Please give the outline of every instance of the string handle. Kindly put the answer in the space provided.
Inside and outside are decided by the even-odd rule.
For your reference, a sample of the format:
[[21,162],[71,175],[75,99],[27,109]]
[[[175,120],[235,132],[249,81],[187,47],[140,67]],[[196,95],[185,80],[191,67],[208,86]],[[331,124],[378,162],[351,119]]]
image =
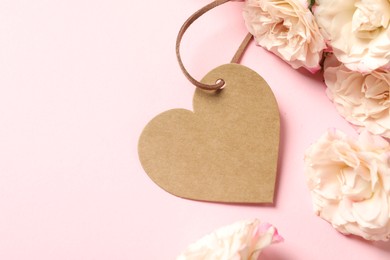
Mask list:
[[[218,6],[233,0],[215,0],[215,1],[205,6],[196,12],[187,19],[182,26],[178,34],[176,42],[176,54],[179,65],[183,73],[190,82],[197,87],[201,89],[208,90],[218,90],[222,89],[225,85],[225,81],[222,79],[218,79],[215,84],[205,84],[194,79],[189,73],[185,67],[182,61],[180,53],[180,47],[183,36],[191,24],[195,21],[201,16],[210,10]],[[249,32],[241,44],[230,63],[239,63],[240,60],[246,48],[250,42],[253,38]]]

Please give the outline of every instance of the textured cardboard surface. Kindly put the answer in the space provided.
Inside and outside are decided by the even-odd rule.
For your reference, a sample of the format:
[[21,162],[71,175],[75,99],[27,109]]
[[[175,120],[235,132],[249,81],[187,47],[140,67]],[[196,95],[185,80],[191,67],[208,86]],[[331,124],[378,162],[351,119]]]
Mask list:
[[225,64],[208,73],[201,82],[208,83],[213,83],[221,77],[226,81],[226,87],[222,91],[210,93],[197,89],[193,101],[194,112],[183,109],[174,109],[161,113],[149,122],[141,135],[139,142],[139,155],[142,166],[153,181],[168,192],[180,197],[198,200],[221,202],[244,203],[260,203],[273,201],[277,166],[279,141],[280,123],[278,107],[274,95],[266,82],[254,71],[241,65],[235,64]]

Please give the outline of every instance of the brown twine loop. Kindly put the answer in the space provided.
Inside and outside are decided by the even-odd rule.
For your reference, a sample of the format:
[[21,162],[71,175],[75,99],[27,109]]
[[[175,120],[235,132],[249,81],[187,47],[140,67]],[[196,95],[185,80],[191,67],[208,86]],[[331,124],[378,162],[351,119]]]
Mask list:
[[[192,84],[201,89],[208,90],[217,90],[222,89],[225,85],[225,81],[222,79],[218,79],[215,84],[205,84],[194,79],[189,73],[186,69],[182,61],[180,53],[180,45],[184,34],[191,24],[201,16],[210,10],[218,6],[233,0],[215,0],[215,1],[205,6],[196,12],[187,19],[181,28],[178,34],[176,42],[176,54],[179,65],[182,71],[187,78]],[[253,38],[249,32],[236,52],[230,63],[237,63],[241,60],[242,56],[248,45]]]

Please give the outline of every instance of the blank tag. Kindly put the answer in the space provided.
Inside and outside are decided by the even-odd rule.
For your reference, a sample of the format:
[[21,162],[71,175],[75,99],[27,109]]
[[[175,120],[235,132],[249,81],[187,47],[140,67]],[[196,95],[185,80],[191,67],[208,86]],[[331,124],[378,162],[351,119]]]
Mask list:
[[226,83],[226,87],[222,91],[212,92],[207,92],[197,89],[194,95],[193,103],[194,111],[182,109],[172,109],[160,114],[150,121],[143,131],[139,141],[139,155],[141,163],[146,172],[155,183],[168,192],[183,198],[205,201],[240,203],[268,203],[273,202],[278,156],[280,121],[277,103],[271,89],[261,76],[254,71],[244,66],[236,64],[227,64],[219,67],[210,72],[203,78],[202,83],[213,84],[219,79],[223,79]]

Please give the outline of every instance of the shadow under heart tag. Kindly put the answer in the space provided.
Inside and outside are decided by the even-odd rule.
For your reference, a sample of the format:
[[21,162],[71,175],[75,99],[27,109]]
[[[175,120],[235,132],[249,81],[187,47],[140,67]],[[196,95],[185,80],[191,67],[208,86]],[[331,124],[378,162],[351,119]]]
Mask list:
[[194,95],[193,104],[193,112],[185,109],[173,109],[160,114],[150,121],[143,131],[139,141],[139,155],[142,166],[153,181],[166,191],[177,196],[194,200],[237,203],[268,203],[273,202],[278,157],[280,122],[278,107],[274,96],[270,88],[263,78],[254,71],[244,66],[237,64],[225,64],[211,71],[203,78],[202,83],[211,84],[222,78],[227,86],[222,91],[212,92],[207,92],[197,89]]

